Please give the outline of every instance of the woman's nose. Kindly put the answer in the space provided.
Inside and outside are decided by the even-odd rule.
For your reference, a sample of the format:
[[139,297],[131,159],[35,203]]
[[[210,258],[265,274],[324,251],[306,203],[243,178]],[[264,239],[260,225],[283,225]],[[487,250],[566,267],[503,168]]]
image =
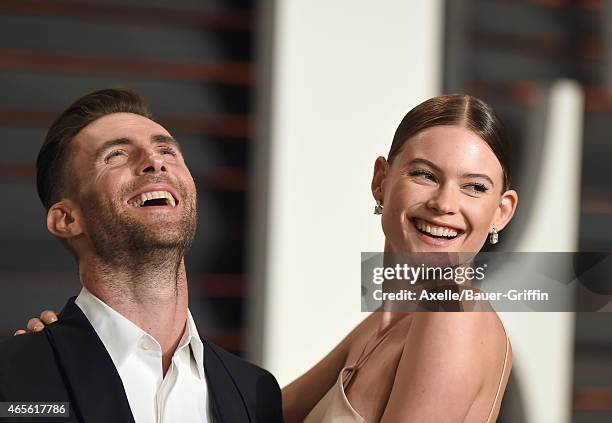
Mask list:
[[432,197],[427,203],[427,206],[432,210],[438,214],[453,214],[457,212],[458,205],[456,193],[450,185],[443,185],[438,189]]

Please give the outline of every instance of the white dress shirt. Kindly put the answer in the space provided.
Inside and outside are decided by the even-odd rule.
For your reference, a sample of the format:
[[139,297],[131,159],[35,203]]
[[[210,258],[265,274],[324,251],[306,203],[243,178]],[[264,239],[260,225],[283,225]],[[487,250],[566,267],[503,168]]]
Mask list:
[[164,378],[162,364],[162,351],[158,341],[95,296],[84,287],[75,302],[83,312],[106,348],[121,378],[132,413],[136,423],[208,423],[212,421],[208,405],[208,393],[203,364],[203,345],[190,312],[188,311],[187,324],[180,342],[172,358],[171,365]]

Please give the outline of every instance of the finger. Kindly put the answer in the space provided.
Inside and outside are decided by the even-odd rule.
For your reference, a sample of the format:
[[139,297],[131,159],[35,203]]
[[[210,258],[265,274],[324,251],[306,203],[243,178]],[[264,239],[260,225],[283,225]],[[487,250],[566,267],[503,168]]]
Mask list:
[[21,329],[19,330],[17,330],[14,334],[14,336],[23,335],[21,334],[26,334],[27,332],[25,330]]
[[37,318],[33,318],[28,321],[27,329],[31,332],[39,332],[43,330],[44,328],[44,324]]
[[58,319],[58,315],[56,311],[50,310],[46,310],[41,313],[40,318],[40,319],[43,323],[47,325],[56,322]]

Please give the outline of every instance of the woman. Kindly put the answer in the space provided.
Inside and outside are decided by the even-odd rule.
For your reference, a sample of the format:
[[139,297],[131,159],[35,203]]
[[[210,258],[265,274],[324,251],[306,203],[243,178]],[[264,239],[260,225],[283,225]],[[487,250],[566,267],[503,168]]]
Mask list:
[[[283,389],[283,411],[286,422],[329,423],[380,422],[495,422],[510,371],[512,358],[511,349],[502,324],[495,312],[463,313],[400,313],[385,311],[371,314],[311,370]],[[490,107],[478,99],[465,95],[449,95],[432,98],[415,107],[404,117],[395,134],[388,158],[378,157],[375,162],[371,190],[376,203],[375,214],[380,214],[385,238],[384,252],[478,252],[487,240],[496,244],[498,234],[513,216],[518,200],[516,192],[510,189],[508,146],[502,124]],[[27,328],[42,328],[42,322],[33,318]],[[45,312],[43,322],[54,318],[54,313]]]
[[[511,352],[502,323],[494,312],[474,313],[401,313],[382,312],[371,314],[319,363],[304,375],[283,389],[283,407],[286,422],[495,422],[511,366]],[[404,117],[397,130],[387,159],[379,157],[375,162],[371,188],[385,235],[385,252],[477,252],[489,238],[496,243],[497,233],[506,226],[516,208],[517,194],[510,189],[508,146],[501,123],[489,106],[477,99],[464,95],[450,95],[433,98],[417,106]]]

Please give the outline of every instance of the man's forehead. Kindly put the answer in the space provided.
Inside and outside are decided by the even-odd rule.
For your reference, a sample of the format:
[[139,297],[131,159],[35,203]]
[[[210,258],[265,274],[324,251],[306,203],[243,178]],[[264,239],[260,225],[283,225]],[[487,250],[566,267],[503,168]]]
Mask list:
[[154,136],[158,136],[163,135],[171,137],[167,130],[157,123],[143,116],[130,113],[113,113],[102,117],[94,121],[85,127],[76,135],[74,140],[79,147],[86,150],[94,150],[101,144],[109,140],[123,138],[150,142]]

